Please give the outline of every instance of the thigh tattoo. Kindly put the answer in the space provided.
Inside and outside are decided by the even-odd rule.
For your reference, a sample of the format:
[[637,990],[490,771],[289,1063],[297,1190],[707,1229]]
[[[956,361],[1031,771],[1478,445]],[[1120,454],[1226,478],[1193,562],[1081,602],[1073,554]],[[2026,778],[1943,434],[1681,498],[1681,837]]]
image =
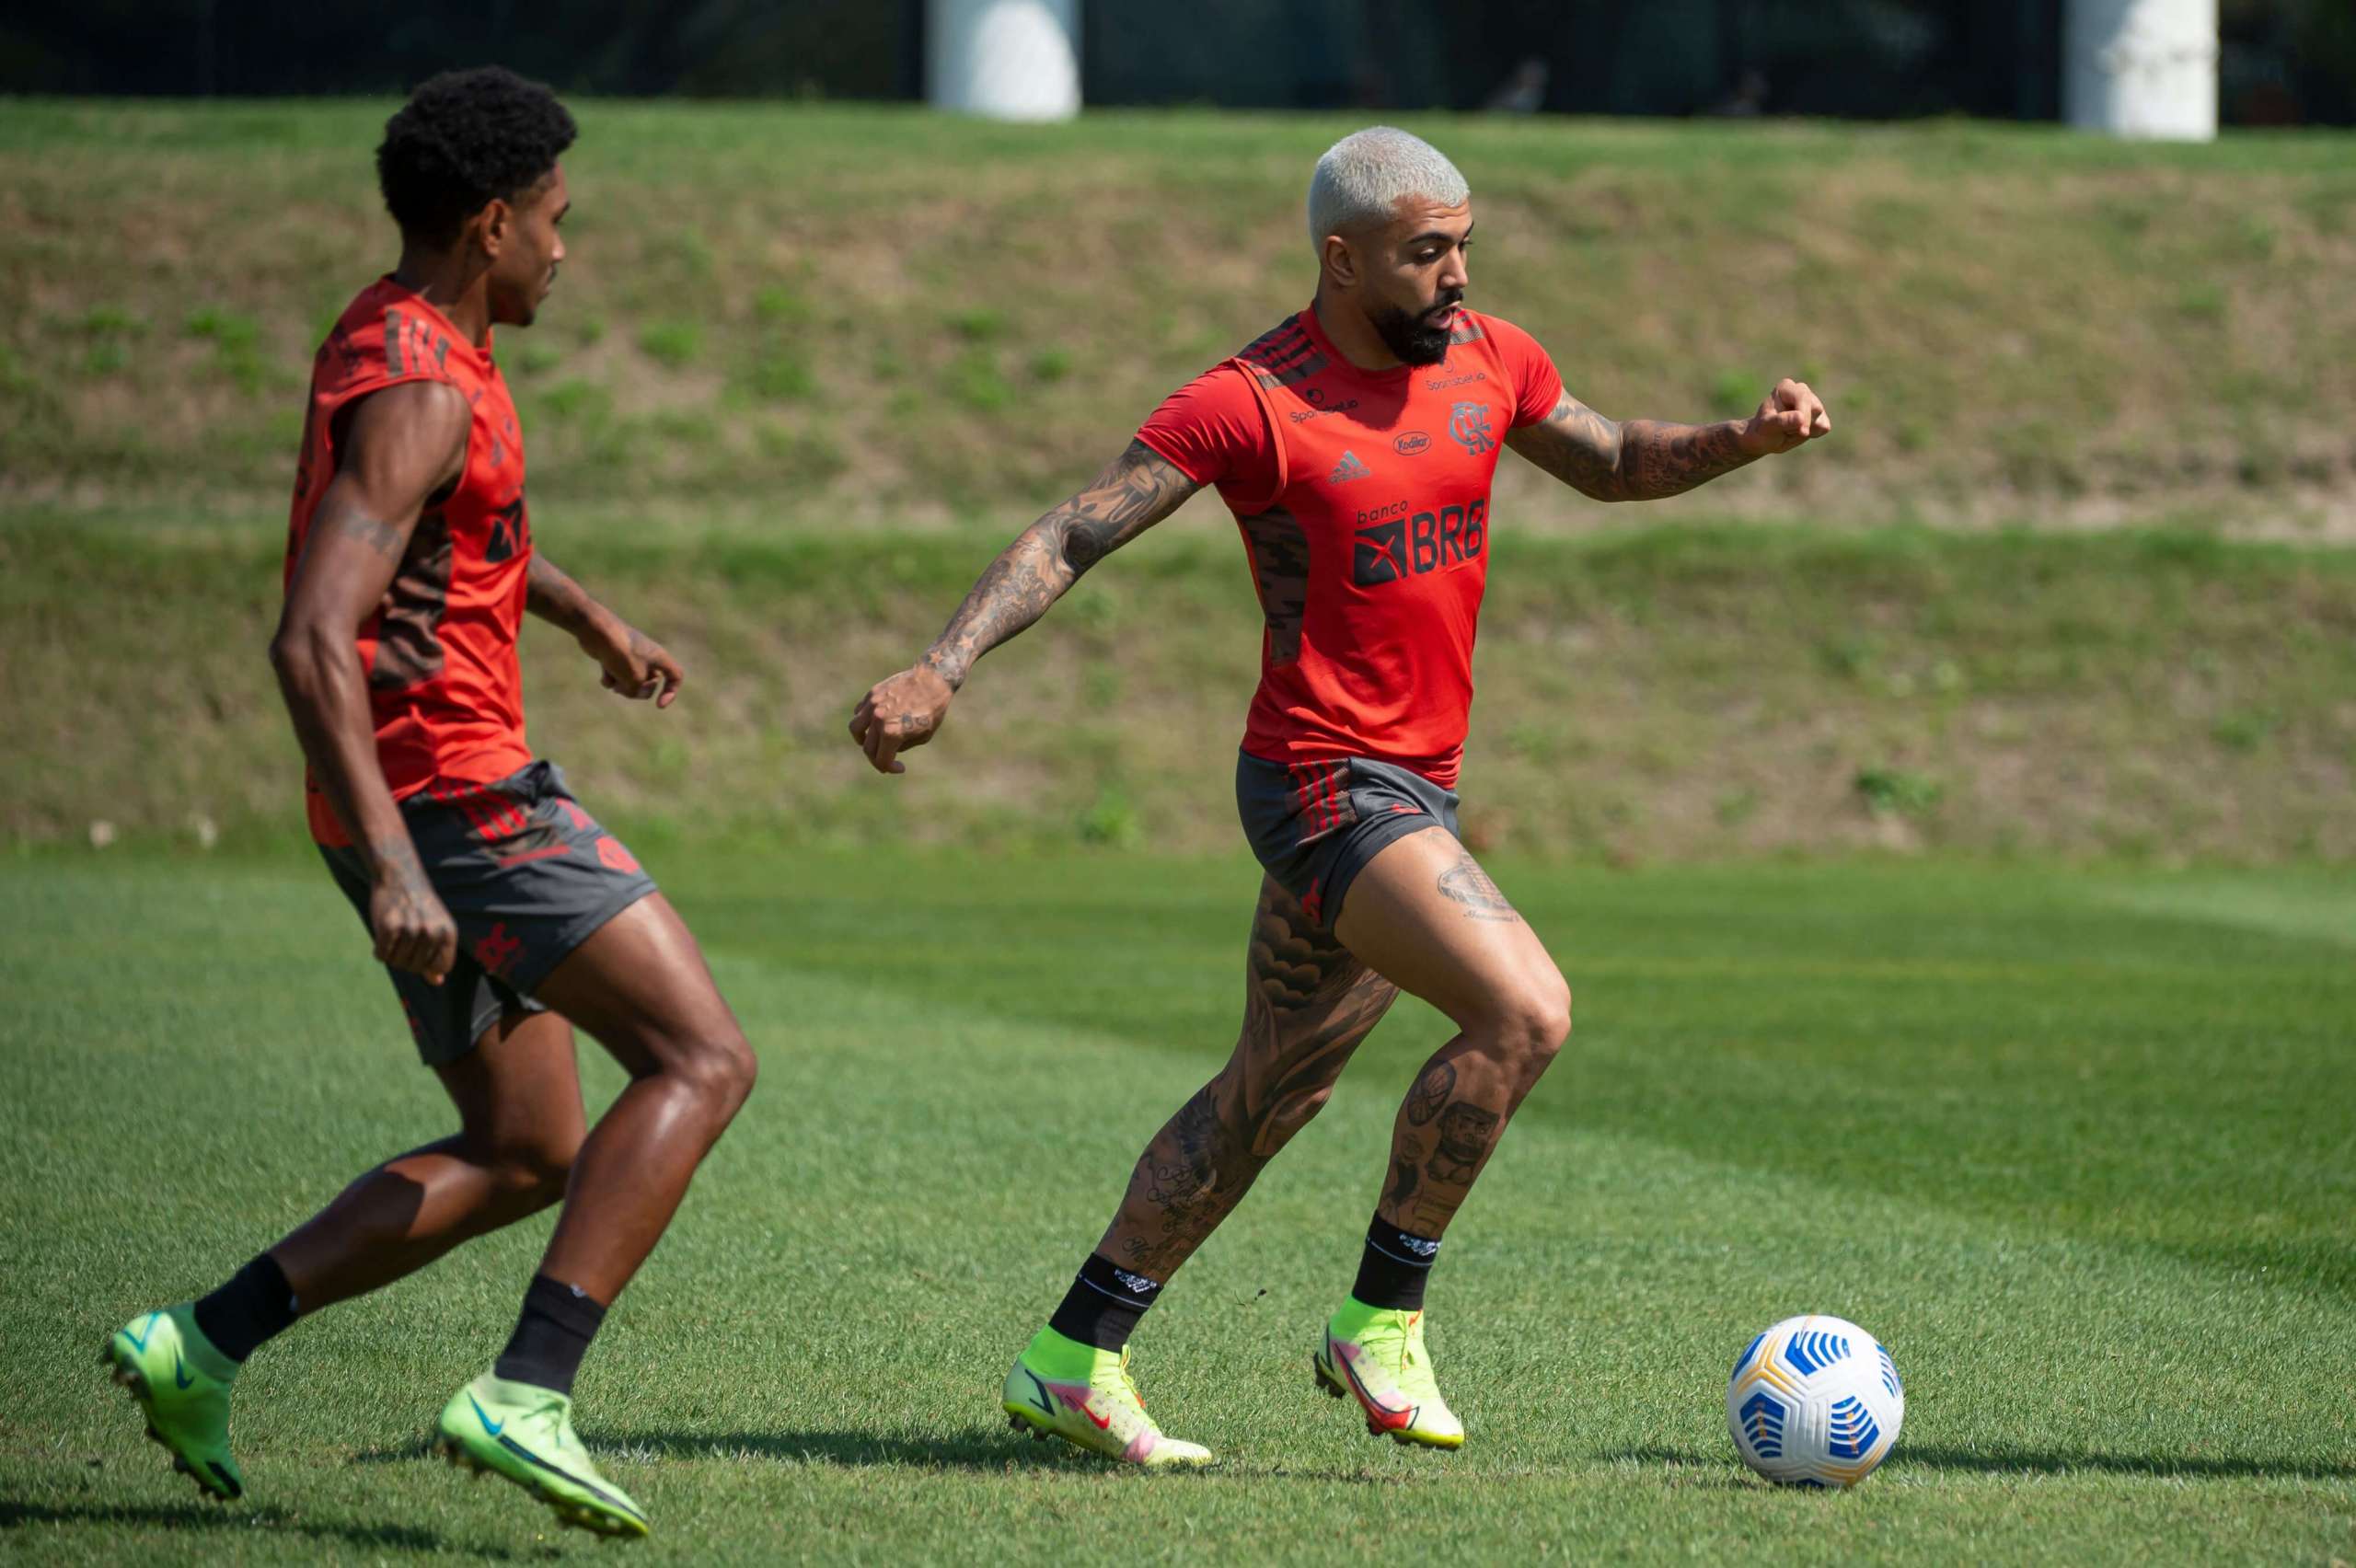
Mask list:
[[1521,919],[1497,885],[1469,853],[1464,854],[1457,865],[1439,874],[1437,890],[1444,896],[1463,906],[1465,918],[1517,923]]

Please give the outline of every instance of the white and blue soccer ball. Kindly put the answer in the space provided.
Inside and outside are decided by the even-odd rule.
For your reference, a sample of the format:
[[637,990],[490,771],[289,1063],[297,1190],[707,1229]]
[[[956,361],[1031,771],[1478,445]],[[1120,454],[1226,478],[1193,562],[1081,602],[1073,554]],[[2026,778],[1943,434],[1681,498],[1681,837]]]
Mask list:
[[1811,1315],[1784,1319],[1754,1339],[1733,1367],[1727,1401],[1727,1420],[1738,1456],[1755,1472],[1778,1483],[1835,1488],[1853,1486],[1882,1463],[1899,1436],[1904,1412],[1903,1388],[1893,1358],[1883,1345],[1857,1325],[1833,1316]]

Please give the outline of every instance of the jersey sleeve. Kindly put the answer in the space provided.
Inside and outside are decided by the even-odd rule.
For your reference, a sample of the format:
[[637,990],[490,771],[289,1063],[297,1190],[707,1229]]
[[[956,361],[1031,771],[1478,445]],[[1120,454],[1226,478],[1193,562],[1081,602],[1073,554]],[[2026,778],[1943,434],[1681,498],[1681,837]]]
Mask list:
[[1531,335],[1512,324],[1489,317],[1484,326],[1496,343],[1516,394],[1511,427],[1519,428],[1542,422],[1553,413],[1563,393],[1562,380],[1549,355]]
[[1224,493],[1252,501],[1265,500],[1276,488],[1277,456],[1265,411],[1241,368],[1224,363],[1175,390],[1156,409],[1137,432],[1137,438],[1200,485],[1218,485]]

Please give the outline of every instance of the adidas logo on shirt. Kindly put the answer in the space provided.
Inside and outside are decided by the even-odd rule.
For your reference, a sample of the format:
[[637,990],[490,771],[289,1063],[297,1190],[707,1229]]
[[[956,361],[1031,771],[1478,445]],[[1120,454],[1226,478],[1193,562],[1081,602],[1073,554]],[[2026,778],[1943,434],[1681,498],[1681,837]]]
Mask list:
[[1329,477],[1329,483],[1339,484],[1369,477],[1372,470],[1351,452],[1345,449],[1341,459]]

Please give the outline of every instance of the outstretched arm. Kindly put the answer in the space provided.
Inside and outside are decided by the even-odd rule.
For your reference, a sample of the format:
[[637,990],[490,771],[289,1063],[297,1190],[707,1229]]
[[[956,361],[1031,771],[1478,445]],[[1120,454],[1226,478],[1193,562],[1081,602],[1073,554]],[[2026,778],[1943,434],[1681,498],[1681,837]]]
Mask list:
[[668,709],[686,677],[680,664],[663,646],[633,628],[587,593],[536,548],[528,570],[526,609],[574,636],[584,651],[602,667],[602,686],[632,699],[653,698],[658,709]]
[[1565,392],[1546,421],[1513,431],[1506,441],[1518,454],[1592,499],[1608,502],[1654,500],[1680,494],[1763,456],[1786,451],[1828,433],[1831,426],[1823,403],[1806,384],[1786,378],[1778,384],[1750,420],[1691,425],[1648,421],[1611,421]]
[[879,772],[905,772],[894,754],[923,744],[938,732],[948,705],[980,656],[1031,626],[1094,564],[1170,514],[1200,487],[1141,441],[1135,441],[1086,488],[1029,525],[986,570],[941,635],[914,666],[872,687],[855,710],[849,731]]
[[935,672],[953,691],[961,687],[977,657],[1030,627],[1094,564],[1170,514],[1199,487],[1143,443],[1135,439],[1088,487],[1034,522],[987,568],[918,665]]

